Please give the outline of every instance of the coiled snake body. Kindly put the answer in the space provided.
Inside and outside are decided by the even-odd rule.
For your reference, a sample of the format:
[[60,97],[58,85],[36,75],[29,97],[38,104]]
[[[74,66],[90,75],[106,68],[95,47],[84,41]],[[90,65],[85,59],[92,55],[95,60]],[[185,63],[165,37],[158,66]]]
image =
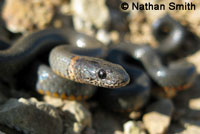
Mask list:
[[[173,89],[174,90],[181,90],[190,86],[196,75],[195,68],[192,64],[184,63],[177,63],[167,67],[163,65],[161,60],[154,50],[150,47],[145,45],[136,45],[124,43],[112,49],[117,52],[108,55],[113,58],[106,58],[112,62],[110,62],[95,57],[104,57],[105,53],[105,50],[101,43],[93,38],[69,29],[46,29],[26,35],[21,38],[9,48],[0,51],[0,78],[7,81],[11,75],[12,76],[21,70],[37,56],[51,50],[49,58],[51,69],[45,66],[40,67],[38,72],[39,76],[39,80],[37,84],[38,91],[42,94],[49,94],[58,97],[82,100],[88,98],[91,94],[92,91],[90,87],[86,92],[84,87],[81,91],[67,90],[65,83],[69,83],[67,87],[77,84],[75,82],[107,88],[119,88],[128,84],[130,79],[128,73],[124,70],[122,66],[126,68],[134,81],[146,90],[139,88],[135,88],[135,84],[131,84],[130,88],[122,88],[119,90],[112,90],[113,93],[118,95],[123,94],[123,90],[126,91],[124,97],[126,98],[129,93],[134,93],[144,91],[144,96],[148,96],[150,87],[149,81],[147,75],[137,68],[125,67],[125,63],[118,59],[122,54],[118,50],[123,51],[141,62],[151,78],[159,85],[163,87],[167,90]],[[141,79],[140,75],[136,73],[143,75],[142,81],[137,79]],[[64,78],[66,78],[74,82],[69,82]],[[61,45],[69,43],[73,45]],[[74,86],[74,89],[79,87],[81,86]],[[127,105],[124,109],[131,107]],[[84,47],[84,51],[80,48],[80,47]],[[54,72],[50,72],[52,68]],[[110,63],[114,62],[118,64]],[[106,94],[110,93],[103,93]]]
[[[125,86],[129,81],[129,76],[125,70],[119,65],[111,63],[99,58],[91,57],[89,56],[94,56],[101,57],[104,53],[103,47],[101,43],[94,39],[90,37],[80,33],[74,31],[69,29],[47,29],[43,30],[29,34],[21,38],[14,44],[6,50],[0,50],[0,68],[1,72],[0,77],[2,79],[7,80],[7,77],[11,76],[22,70],[24,66],[31,62],[35,57],[45,52],[54,48],[51,52],[49,60],[51,68],[60,76],[76,82],[98,86],[113,88]],[[83,49],[78,48],[73,46],[61,45],[62,44],[66,44],[68,43],[72,44],[75,46],[83,47],[87,47],[87,49],[84,49],[86,56],[80,56],[84,54]],[[63,95],[61,91],[60,94],[56,93],[57,89],[55,89],[55,94],[53,89],[51,92],[56,95]],[[50,90],[44,89],[40,89],[40,92],[45,90],[45,93],[49,94]],[[44,80],[42,84],[45,84]],[[61,88],[60,86],[55,88]],[[50,85],[53,86],[53,84]]]
[[[110,90],[104,89],[98,90],[99,98],[103,105],[109,109],[122,112],[123,111],[128,111],[137,110],[141,108],[147,101],[150,95],[150,91],[151,87],[150,78],[159,86],[163,88],[165,93],[164,96],[171,97],[175,95],[177,91],[186,89],[190,88],[196,76],[196,70],[194,65],[187,62],[182,61],[178,62],[177,61],[168,65],[163,64],[161,57],[157,54],[155,50],[148,45],[137,45],[129,43],[122,43],[118,45],[114,45],[110,48],[109,53],[106,59],[110,61],[115,63],[120,64],[126,69],[130,76],[131,82],[125,87],[119,88],[114,90]],[[157,91],[157,95],[159,94]],[[146,69],[146,74],[145,72]]]

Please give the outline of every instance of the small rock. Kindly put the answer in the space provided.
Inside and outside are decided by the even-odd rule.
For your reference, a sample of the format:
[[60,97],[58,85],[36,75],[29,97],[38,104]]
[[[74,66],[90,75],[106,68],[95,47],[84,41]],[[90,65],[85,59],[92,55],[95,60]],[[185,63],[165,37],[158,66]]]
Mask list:
[[68,0],[66,2],[65,0],[62,4],[61,6],[60,4],[60,10],[59,8],[60,13],[65,14],[65,15],[70,14],[70,4]]
[[172,101],[168,99],[164,99],[154,103],[154,104],[148,107],[148,113],[144,114],[143,119],[144,124],[146,128],[149,132],[151,134],[161,134],[165,132],[168,128],[170,124],[172,113],[174,109],[174,107]]
[[189,102],[189,108],[195,110],[200,110],[200,98],[196,98],[194,99],[190,99]]
[[[92,125],[92,118],[91,114],[81,103],[74,101],[67,101],[66,99],[65,104],[62,108],[62,110],[64,113],[71,114],[74,116],[75,120],[74,120],[72,128],[75,133],[80,133],[84,128],[88,126],[89,127],[93,126]],[[69,131],[72,131],[68,128],[66,132],[64,133],[68,134]],[[65,119],[68,120],[68,118]]]
[[124,126],[124,134],[139,134],[140,129],[137,127],[134,121],[129,121],[125,123]]
[[109,33],[102,29],[100,31],[99,29],[96,36],[98,36],[96,38],[103,43],[107,45],[111,42],[111,38],[109,34]]
[[105,28],[105,25],[106,27],[109,20],[109,12],[107,7],[105,3],[105,0],[100,0],[96,1],[92,0],[72,0],[71,3],[71,7],[72,13],[74,13],[73,19],[74,23],[75,29],[79,31],[86,32],[90,31],[91,33],[92,27],[93,26],[94,26],[98,29]]
[[40,102],[33,98],[29,99],[19,98],[21,99],[12,99],[8,100],[5,104],[0,107],[0,123],[5,125],[16,129],[25,133],[38,134],[61,134],[63,130],[62,120],[61,119],[59,115],[57,110],[51,106],[43,102]]
[[179,122],[184,126],[182,127],[187,128],[182,132],[179,134],[199,134],[200,132],[200,121],[191,120],[185,119],[183,119]]
[[124,134],[145,134],[144,130],[143,132],[142,130],[138,124],[134,121],[129,121],[127,122],[123,125],[124,129]]
[[119,32],[113,30],[113,31],[110,32],[110,36],[113,43],[114,42],[115,44],[119,43],[120,39],[120,37]]
[[60,107],[64,105],[64,101],[60,98],[57,98],[46,95],[45,97],[44,95],[44,101],[49,104],[57,108]]
[[23,32],[35,30],[37,29],[41,29],[45,28],[46,25],[49,24],[54,14],[54,4],[57,4],[50,0],[6,0],[4,6],[2,13],[2,16],[6,23],[8,29],[13,32]]
[[130,118],[135,120],[140,118],[141,116],[141,112],[137,111],[132,111],[131,113],[130,111],[129,118]]

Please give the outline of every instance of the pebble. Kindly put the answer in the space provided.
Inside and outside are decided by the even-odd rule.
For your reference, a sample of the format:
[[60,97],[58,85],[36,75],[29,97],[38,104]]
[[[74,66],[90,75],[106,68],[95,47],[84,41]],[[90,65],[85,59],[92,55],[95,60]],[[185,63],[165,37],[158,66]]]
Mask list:
[[146,128],[150,134],[163,134],[168,128],[170,124],[172,114],[174,110],[174,107],[172,101],[168,99],[163,99],[154,103],[147,108],[147,110],[150,112],[145,113],[143,117],[143,121]]
[[140,127],[137,123],[138,122],[133,121],[130,121],[126,122],[123,126],[124,130],[124,134],[145,134],[145,133]]
[[141,117],[142,113],[139,111],[133,111],[129,113],[129,118],[135,120],[139,119]]
[[[66,124],[65,122],[65,126],[67,126],[66,132],[64,133],[68,134],[70,132],[68,131],[72,131],[71,129],[73,129],[74,132],[78,134],[79,132],[80,134],[82,130],[87,127],[91,127],[92,125],[92,117],[90,112],[80,103],[75,101],[71,101],[65,100],[65,103],[63,107],[62,106],[62,110],[66,116],[66,113],[68,117],[68,115],[72,115],[74,119],[73,126],[69,130],[69,128]],[[68,122],[68,118],[65,117],[66,120],[64,121]]]
[[64,105],[64,101],[62,99],[53,97],[47,95],[45,96],[44,97],[44,101],[49,104],[57,108],[62,107]]
[[103,43],[107,45],[111,42],[111,38],[109,33],[106,31],[102,29],[98,30],[98,31],[96,35],[96,38]]
[[183,126],[185,129],[184,131],[179,134],[199,134],[200,132],[200,121],[199,120],[197,121],[189,119],[190,120],[186,119],[184,119],[180,121]]
[[51,21],[54,14],[54,5],[58,4],[59,3],[54,1],[56,0],[6,0],[3,8],[2,15],[2,16],[6,23],[7,27],[10,31],[15,33],[19,32],[23,32],[30,31],[38,29],[44,29],[50,22]]
[[113,43],[115,44],[119,43],[120,39],[120,35],[119,32],[118,32],[114,30],[110,32],[110,36]]
[[200,110],[200,98],[192,98],[194,99],[190,99],[189,102],[189,108],[195,110]]
[[105,3],[105,0],[100,0],[96,1],[92,0],[72,0],[71,3],[71,8],[73,15],[73,20],[75,29],[79,31],[89,33],[87,34],[94,32],[93,26],[97,28],[97,29],[101,29],[106,27],[108,22],[109,22],[109,12],[107,7]]
[[62,134],[63,128],[62,121],[59,115],[57,110],[53,107],[43,102],[38,102],[35,98],[27,99],[21,98],[19,99],[12,99],[8,100],[5,104],[0,107],[0,123],[15,129],[23,132],[26,134],[30,133],[33,134]]

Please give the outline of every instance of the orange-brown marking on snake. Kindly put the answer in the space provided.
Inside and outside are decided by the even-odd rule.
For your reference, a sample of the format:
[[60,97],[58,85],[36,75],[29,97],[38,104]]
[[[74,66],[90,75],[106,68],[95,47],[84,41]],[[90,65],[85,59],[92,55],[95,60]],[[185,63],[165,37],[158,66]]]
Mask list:
[[77,60],[81,58],[78,56],[74,56],[71,60],[68,70],[70,79],[74,79],[72,80],[76,79],[75,74],[76,76],[75,71],[74,65],[75,65]]

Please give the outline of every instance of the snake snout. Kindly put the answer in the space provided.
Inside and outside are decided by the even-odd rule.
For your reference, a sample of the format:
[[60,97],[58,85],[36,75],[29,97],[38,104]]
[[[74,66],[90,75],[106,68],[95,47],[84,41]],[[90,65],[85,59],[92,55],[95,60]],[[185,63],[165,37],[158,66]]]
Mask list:
[[128,73],[124,70],[123,75],[122,73],[123,77],[121,80],[121,84],[119,85],[123,86],[127,85],[130,81],[130,78]]
[[111,80],[113,83],[111,88],[119,88],[125,86],[130,82],[130,78],[129,75],[123,67],[119,65],[116,69],[115,67],[113,74],[112,72],[112,76]]

